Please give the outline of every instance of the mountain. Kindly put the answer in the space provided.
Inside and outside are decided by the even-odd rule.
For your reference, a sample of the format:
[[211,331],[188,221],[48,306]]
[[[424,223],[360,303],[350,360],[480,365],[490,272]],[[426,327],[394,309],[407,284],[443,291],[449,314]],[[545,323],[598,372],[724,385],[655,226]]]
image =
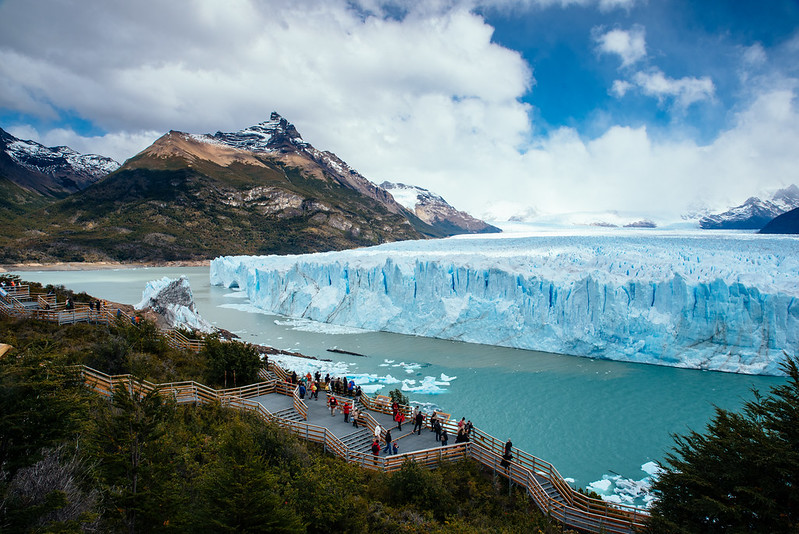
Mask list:
[[92,154],[80,154],[66,146],[46,147],[33,141],[18,139],[0,128],[0,177],[5,179],[25,190],[37,193],[46,197],[62,198],[87,187],[119,168],[120,164],[110,158]]
[[771,200],[762,200],[757,197],[751,197],[742,204],[723,213],[702,217],[699,222],[700,227],[704,229],[754,229],[759,230],[776,217],[799,206],[799,187],[792,185],[786,188],[778,190],[773,196]]
[[765,234],[799,234],[799,208],[794,209],[776,217],[762,228],[758,233]]
[[167,261],[211,258],[223,254],[286,254],[344,249],[395,241],[445,235],[397,203],[390,194],[367,180],[331,153],[319,151],[303,141],[294,127],[275,113],[270,120],[238,132],[201,135],[170,131],[101,181],[44,208],[31,218],[15,245],[0,245],[0,262],[35,261]]
[[467,213],[457,210],[449,204],[440,196],[433,193],[426,189],[415,186],[411,186],[399,183],[384,182],[379,186],[389,192],[396,201],[423,221],[449,235],[454,235],[468,233],[494,233],[501,232],[500,229],[473,217]]

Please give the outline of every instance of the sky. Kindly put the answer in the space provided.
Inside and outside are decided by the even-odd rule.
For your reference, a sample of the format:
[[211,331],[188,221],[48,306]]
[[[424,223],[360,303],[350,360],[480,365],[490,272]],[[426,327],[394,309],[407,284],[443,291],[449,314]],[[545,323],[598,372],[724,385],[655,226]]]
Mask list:
[[590,212],[668,219],[703,210],[720,210],[799,181],[799,3],[794,0],[430,0],[285,0],[172,0],[0,0],[0,126],[19,138],[110,156],[122,163],[171,129],[199,134],[239,130],[268,119],[273,110],[283,115],[315,148],[332,151],[373,182],[394,181],[429,188],[460,209],[486,218]]

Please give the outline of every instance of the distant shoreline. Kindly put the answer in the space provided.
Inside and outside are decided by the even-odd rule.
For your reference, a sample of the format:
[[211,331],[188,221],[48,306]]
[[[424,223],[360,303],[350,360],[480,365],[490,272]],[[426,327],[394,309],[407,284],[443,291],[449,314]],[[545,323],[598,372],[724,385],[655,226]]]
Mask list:
[[209,266],[211,260],[188,260],[182,261],[142,262],[113,262],[109,261],[97,262],[71,262],[37,263],[5,264],[0,266],[0,273],[15,272],[42,271],[79,271],[102,270],[159,267],[198,267]]

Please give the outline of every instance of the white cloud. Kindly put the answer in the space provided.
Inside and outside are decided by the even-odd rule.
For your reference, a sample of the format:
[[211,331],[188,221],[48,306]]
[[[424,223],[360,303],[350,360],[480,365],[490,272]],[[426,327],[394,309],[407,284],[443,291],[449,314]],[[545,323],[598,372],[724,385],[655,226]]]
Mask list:
[[614,80],[610,93],[620,98],[624,96],[628,91],[634,88],[633,84],[627,81],[623,80]]
[[593,31],[595,41],[597,45],[597,49],[600,53],[615,54],[621,58],[623,67],[629,66],[637,62],[646,57],[646,52],[645,29],[641,26],[635,26],[628,31],[616,29],[601,33],[602,28],[595,28]]
[[646,95],[654,97],[661,101],[671,99],[679,109],[684,109],[698,101],[713,99],[715,88],[713,82],[709,77],[698,78],[694,77],[685,77],[678,79],[668,78],[660,69],[652,69],[648,72],[637,72],[633,78],[635,83]]
[[[530,109],[519,100],[534,83],[531,69],[518,53],[491,42],[493,29],[479,16],[445,2],[425,13],[413,10],[401,20],[364,15],[341,0],[301,3],[195,0],[189,8],[179,3],[82,1],[73,4],[9,1],[0,3],[0,106],[46,117],[64,109],[111,132],[99,137],[83,137],[70,130],[13,130],[48,145],[66,144],[80,151],[108,154],[120,161],[131,156],[169,128],[199,133],[236,130],[268,118],[272,109],[282,113],[315,147],[331,150],[375,182],[390,180],[419,185],[441,194],[457,208],[479,213],[491,202],[537,207],[540,212],[646,209],[676,213],[698,198],[720,205],[741,201],[760,188],[796,182],[799,117],[795,105],[796,87],[785,82],[779,91],[753,87],[759,92],[732,127],[707,147],[685,139],[657,139],[646,129],[612,125],[594,139],[585,139],[567,127],[531,141]],[[614,82],[612,91],[619,97],[636,90],[683,110],[693,103],[713,98],[715,88],[710,78],[670,78],[655,68]],[[646,57],[643,27],[601,40],[602,52],[616,54],[633,66]]]

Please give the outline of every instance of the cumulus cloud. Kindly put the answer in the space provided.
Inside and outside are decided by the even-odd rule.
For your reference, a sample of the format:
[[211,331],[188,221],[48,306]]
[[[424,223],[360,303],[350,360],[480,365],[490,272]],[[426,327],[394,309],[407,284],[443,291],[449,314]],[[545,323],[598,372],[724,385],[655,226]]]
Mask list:
[[712,99],[715,91],[715,86],[709,77],[698,78],[694,77],[685,77],[678,79],[668,78],[660,69],[653,69],[649,71],[636,73],[633,79],[635,83],[646,95],[655,97],[662,102],[670,98],[678,108],[684,109],[696,102]]
[[614,54],[619,56],[622,61],[622,66],[627,67],[637,62],[646,57],[646,50],[645,29],[641,26],[635,26],[629,30],[615,29],[602,33],[602,28],[595,28],[593,32],[598,52],[606,54]]
[[[532,137],[531,108],[520,100],[534,84],[533,70],[518,53],[492,42],[492,29],[483,18],[456,2],[406,3],[401,17],[383,16],[384,2],[352,4],[343,0],[280,2],[195,0],[189,3],[83,1],[71,4],[8,0],[0,4],[0,106],[46,119],[64,113],[83,118],[110,133],[84,137],[67,128],[43,132],[19,125],[11,133],[50,145],[66,144],[82,152],[104,153],[121,161],[134,154],[170,128],[197,133],[237,130],[266,119],[274,109],[296,125],[305,139],[321,149],[330,150],[377,183],[388,180],[420,185],[441,194],[457,207],[480,214],[490,202],[509,212],[512,203],[541,212],[652,208],[677,212],[698,198],[722,202],[719,191],[739,202],[762,185],[794,182],[799,142],[796,90],[786,83],[780,91],[760,91],[728,131],[707,147],[688,140],[655,138],[648,129],[615,125],[593,138],[583,138],[573,129],[561,128],[543,137]],[[710,78],[670,78],[658,69],[640,70],[614,82],[612,92],[619,98],[635,90],[680,109],[714,97],[714,86]],[[628,72],[647,57],[643,28],[635,27],[626,32],[600,31],[599,52],[617,54]],[[568,0],[542,0],[529,5],[562,5]],[[603,6],[595,1],[580,0],[581,5]]]

